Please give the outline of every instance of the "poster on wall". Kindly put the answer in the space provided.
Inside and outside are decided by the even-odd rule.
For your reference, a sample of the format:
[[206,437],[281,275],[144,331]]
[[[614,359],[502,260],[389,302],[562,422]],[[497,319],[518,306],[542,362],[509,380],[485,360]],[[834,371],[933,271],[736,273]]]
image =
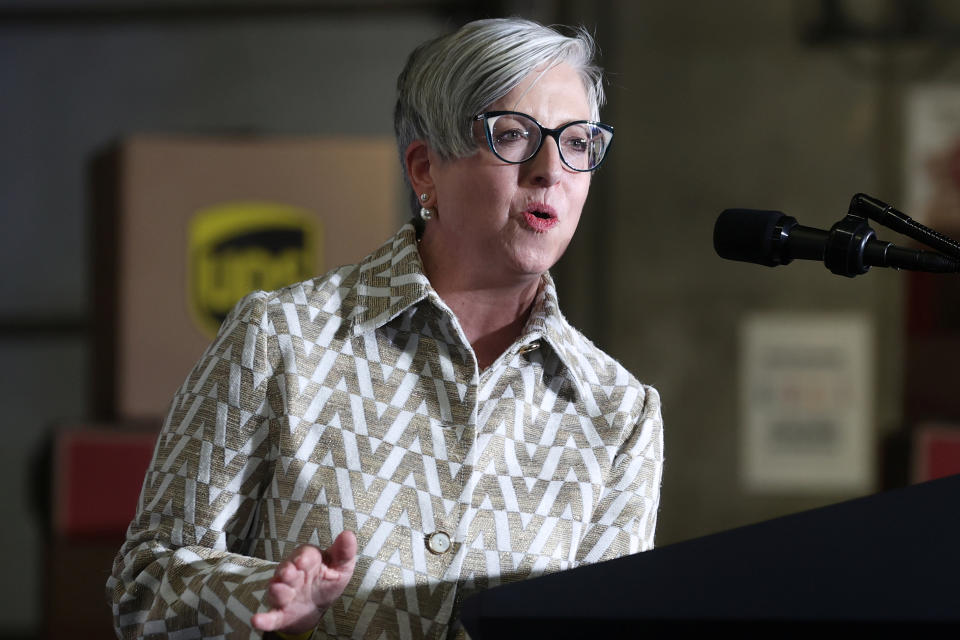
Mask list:
[[874,475],[872,412],[874,404],[873,355],[873,326],[865,315],[846,313],[800,314],[766,313],[748,316],[741,326],[741,476],[745,490],[755,493],[871,492]]
[[953,233],[960,229],[960,87],[953,85],[917,85],[909,92],[906,104],[905,117],[906,121],[905,160],[906,211],[910,216],[928,226]]

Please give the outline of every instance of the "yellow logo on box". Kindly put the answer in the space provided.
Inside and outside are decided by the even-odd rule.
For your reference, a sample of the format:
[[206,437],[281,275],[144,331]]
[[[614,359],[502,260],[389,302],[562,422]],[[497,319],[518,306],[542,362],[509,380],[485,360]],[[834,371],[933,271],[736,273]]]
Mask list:
[[220,204],[198,211],[190,223],[188,233],[188,290],[192,315],[202,330],[214,336],[226,315],[242,297],[255,290],[271,290],[313,277],[317,272],[317,248],[322,240],[322,227],[316,216],[310,211],[282,204],[259,202],[236,202]]

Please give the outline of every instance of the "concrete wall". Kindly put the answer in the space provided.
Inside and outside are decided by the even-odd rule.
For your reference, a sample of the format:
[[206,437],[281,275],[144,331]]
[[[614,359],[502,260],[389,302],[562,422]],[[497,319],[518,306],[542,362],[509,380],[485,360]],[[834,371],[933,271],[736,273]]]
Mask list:
[[[737,207],[784,210],[806,225],[827,229],[844,215],[851,196],[860,190],[894,203],[899,199],[899,101],[902,83],[889,81],[884,61],[873,52],[805,45],[801,37],[811,3],[682,1],[612,2],[605,32],[614,49],[604,61],[611,75],[611,105],[604,116],[617,125],[617,138],[605,179],[610,189],[593,232],[603,235],[591,257],[605,265],[610,278],[606,293],[608,318],[600,324],[599,339],[642,379],[660,388],[664,404],[667,458],[658,541],[660,545],[852,497],[846,492],[749,494],[740,480],[739,335],[742,319],[754,311],[852,311],[866,314],[874,324],[876,368],[873,430],[879,444],[885,434],[901,425],[901,377],[903,273],[875,270],[852,281],[832,274],[812,261],[773,269],[719,260],[712,250],[712,226],[722,208]],[[880,236],[893,241],[892,232],[877,229]],[[590,295],[581,290],[578,302],[588,303]],[[864,64],[850,64],[856,54]]]

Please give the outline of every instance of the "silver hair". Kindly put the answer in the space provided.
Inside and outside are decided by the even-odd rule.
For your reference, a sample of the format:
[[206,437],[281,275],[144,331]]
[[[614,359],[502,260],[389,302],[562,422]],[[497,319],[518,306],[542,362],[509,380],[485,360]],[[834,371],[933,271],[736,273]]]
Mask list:
[[412,52],[398,79],[398,97],[394,113],[394,121],[401,162],[410,143],[418,139],[425,140],[440,157],[446,159],[468,156],[478,149],[471,120],[490,105],[514,89],[528,74],[541,67],[547,69],[564,62],[579,72],[586,90],[592,119],[599,120],[599,109],[605,100],[601,69],[593,63],[595,47],[592,36],[583,28],[572,29],[569,37],[557,30],[526,19],[505,18],[478,20],[467,24],[455,32],[424,43]]

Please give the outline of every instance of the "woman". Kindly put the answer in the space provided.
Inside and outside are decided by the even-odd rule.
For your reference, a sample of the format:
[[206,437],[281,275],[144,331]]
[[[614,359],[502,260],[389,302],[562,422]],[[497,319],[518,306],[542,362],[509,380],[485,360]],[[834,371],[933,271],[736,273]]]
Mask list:
[[569,326],[560,313],[548,269],[559,259],[575,231],[592,175],[608,149],[613,130],[596,122],[603,92],[587,34],[570,37],[526,20],[477,21],[415,50],[401,76],[395,117],[400,153],[421,216],[363,261],[273,293],[254,292],[239,304],[174,399],[132,524],[108,585],[118,629],[123,637],[255,637],[260,630],[288,637],[445,637],[454,632],[459,603],[473,591],[501,583],[652,548],[662,463],[659,397]]

